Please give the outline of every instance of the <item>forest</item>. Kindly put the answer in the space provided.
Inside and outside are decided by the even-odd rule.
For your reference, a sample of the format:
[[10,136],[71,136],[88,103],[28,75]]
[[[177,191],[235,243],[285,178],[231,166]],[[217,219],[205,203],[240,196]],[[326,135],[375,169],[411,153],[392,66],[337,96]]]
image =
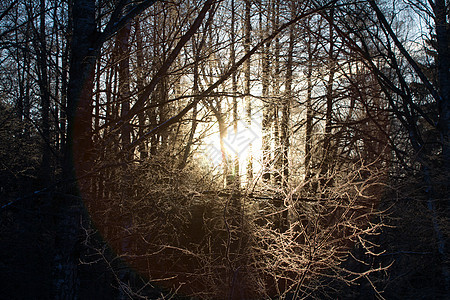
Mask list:
[[0,13],[0,299],[450,299],[450,197],[450,1],[444,0],[49,0],[1,0]]

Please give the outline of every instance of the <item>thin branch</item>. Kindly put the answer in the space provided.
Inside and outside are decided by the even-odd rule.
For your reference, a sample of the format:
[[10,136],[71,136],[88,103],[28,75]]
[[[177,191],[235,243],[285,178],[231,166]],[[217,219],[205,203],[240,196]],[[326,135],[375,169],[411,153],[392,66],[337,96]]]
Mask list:
[[374,0],[369,0],[369,3],[376,13],[379,20],[387,31],[397,47],[412,67],[434,99],[439,103],[441,102],[441,97],[438,92],[433,86],[415,61],[404,47],[402,43],[401,43],[396,35],[393,31],[392,28],[381,11],[377,5]]
[[225,81],[246,61],[263,45],[273,39],[286,28],[304,18],[319,12],[333,5],[338,0],[334,0],[325,5],[299,15],[290,21],[283,24],[264,39],[262,40],[256,45],[237,62],[232,66],[214,83],[205,90],[199,96],[176,115],[170,118],[163,123],[159,125],[147,132],[140,138],[129,144],[126,150],[130,150],[137,146],[150,136],[170,126],[178,121],[196,105],[202,98],[210,95],[212,91]]

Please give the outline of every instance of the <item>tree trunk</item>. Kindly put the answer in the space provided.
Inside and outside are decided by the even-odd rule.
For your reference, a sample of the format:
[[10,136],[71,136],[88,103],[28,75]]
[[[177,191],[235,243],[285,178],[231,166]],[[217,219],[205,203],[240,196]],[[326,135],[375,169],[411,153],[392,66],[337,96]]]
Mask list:
[[[250,57],[244,63],[245,89],[244,93],[245,95],[245,122],[247,127],[251,129],[252,121],[252,108],[250,94]],[[245,24],[244,29],[245,33],[244,44],[244,51],[247,55],[250,51],[251,37],[251,18],[250,14],[251,8],[251,0],[245,0]],[[253,179],[253,168],[252,145],[250,142],[248,150],[247,165],[246,167],[247,171],[247,184],[250,184]]]
[[[232,75],[232,116],[232,121],[233,127],[234,137],[237,137],[238,131],[238,117],[237,92],[237,76],[234,72]],[[236,41],[235,26],[235,4],[233,0],[231,2],[231,41],[230,58],[232,66],[235,66],[236,61],[235,54]],[[232,180],[230,183],[234,189],[239,189],[240,185],[239,162],[239,149],[233,149],[235,152],[235,156],[233,157],[232,176]]]
[[[293,56],[295,40],[295,28],[293,24],[289,30],[289,41],[287,57],[286,71],[285,94],[282,100],[281,134],[282,158],[282,170],[283,182],[282,186],[286,189],[288,185],[289,179],[289,149],[290,145],[289,136],[289,130],[290,108],[293,95],[292,91],[293,73]],[[295,14],[295,5],[292,0],[290,3],[291,14],[291,18],[294,18]]]
[[[191,149],[193,142],[195,133],[197,126],[197,105],[193,106],[192,119],[192,123],[191,128],[186,146],[184,152],[182,160],[179,166],[180,169],[184,168],[187,164],[188,158],[191,153]],[[198,46],[194,39],[192,39],[193,54],[194,58],[193,75],[193,86],[194,102],[199,92],[199,61],[200,57],[199,53],[200,49],[197,49]]]
[[[268,57],[270,49],[270,41],[262,46],[261,54],[262,56],[262,95],[264,103],[263,104],[262,134],[262,178],[265,183],[270,183],[271,177],[271,149],[270,144],[271,136],[272,112],[271,102],[272,102],[269,98],[269,59]],[[266,28],[263,28],[262,16],[262,12],[260,12],[260,27],[261,39],[263,39],[263,32],[269,29],[267,25]]]
[[[281,154],[281,168],[279,171],[282,178],[281,186],[283,190],[283,194],[286,195],[287,191],[289,176],[289,129],[290,109],[290,105],[292,97],[293,65],[294,34],[294,25],[292,25],[289,30],[289,43],[288,47],[286,71],[285,92],[282,98],[281,108],[281,122],[280,126],[281,134],[280,138]],[[287,230],[289,225],[288,215],[288,211],[283,200],[282,205],[284,209],[282,213],[280,230],[283,232]],[[291,16],[295,16],[295,9],[294,2],[290,1],[291,11]]]
[[[93,46],[93,38],[96,32],[95,15],[95,0],[74,0],[72,13],[73,33],[71,48],[70,78],[68,85],[68,105],[67,109],[68,125],[68,139],[66,145],[64,169],[65,178],[69,180],[86,174],[90,168],[90,158],[92,149],[91,106],[94,67],[97,54],[92,52]],[[78,197],[70,196],[60,200],[56,207],[56,212],[58,216],[57,224],[58,232],[58,238],[55,242],[54,275],[54,290],[56,299],[78,299],[78,291],[79,281],[77,273],[77,267],[79,259],[79,254],[77,249],[80,231],[81,203]],[[74,195],[78,195],[76,188],[72,187],[67,193]],[[81,194],[84,187],[79,186]]]
[[[274,59],[273,81],[273,91],[272,95],[274,99],[273,104],[273,126],[274,138],[273,142],[274,148],[274,178],[274,182],[276,186],[281,187],[282,183],[282,150],[280,128],[280,107],[283,105],[280,105],[283,100],[281,100],[280,85],[280,48],[281,48],[279,36],[274,38],[274,54],[273,61]],[[274,1],[272,4],[272,26],[275,30],[279,25],[279,5],[280,5],[278,1]]]
[[222,111],[221,107],[220,100],[216,99],[217,107],[217,111],[215,111],[215,115],[217,119],[219,127],[219,141],[222,159],[223,181],[224,185],[227,186],[229,185],[229,177],[228,179],[229,171],[229,166],[228,155],[225,146],[224,139],[226,138],[227,134],[227,127],[225,121],[225,117]]
[[[136,69],[137,77],[137,89],[139,94],[144,89],[145,81],[145,77],[143,67],[144,69],[144,55],[143,40],[142,31],[140,27],[140,20],[141,19],[137,18],[134,23],[136,36],[137,54],[136,52],[137,66],[137,71]],[[138,133],[138,138],[142,137],[144,133],[143,127],[146,125],[147,117],[144,111],[140,111],[138,114],[138,122],[139,126]],[[139,158],[144,161],[148,156],[148,143],[142,143],[139,147]]]
[[[334,77],[336,69],[335,65],[336,65],[335,59],[334,48],[334,33],[332,23],[329,26],[329,35],[328,70],[328,79],[326,87],[326,95],[325,97],[326,101],[325,128],[323,145],[322,152],[323,150],[322,158],[320,186],[323,192],[326,186],[332,185],[332,170],[331,162],[333,158],[331,148],[331,140],[332,116],[334,97],[334,91],[333,87],[334,83]],[[333,20],[334,10],[335,9],[331,9],[330,14],[330,22]]]
[[[447,14],[448,6],[445,0],[436,0],[433,8],[436,34],[438,58],[437,57],[438,69],[438,78],[440,94],[441,98],[438,104],[439,113],[438,130],[440,131],[442,144],[442,157],[444,170],[443,171],[444,174],[450,174],[450,70],[450,57],[449,40],[450,30],[449,23],[447,19]],[[448,195],[448,188],[450,185],[450,180],[448,175],[447,178],[442,184],[442,191],[443,195]],[[447,209],[450,209],[450,203],[445,203]],[[450,279],[448,279],[450,286]]]
[[[450,59],[449,38],[450,30],[449,23],[447,19],[448,5],[445,0],[436,0],[433,8],[436,34],[438,58],[438,77],[440,96],[440,103],[438,102],[439,117],[438,126],[441,135],[443,168],[442,173],[446,174],[440,185],[440,193],[444,199],[447,197],[447,201],[443,205],[448,213],[450,210],[449,190],[450,182],[449,176],[450,172],[450,69]],[[445,240],[440,232],[440,229],[435,217],[433,214],[433,222],[438,241],[438,248],[442,261],[442,271],[445,283],[445,287],[448,293],[450,290],[450,272],[448,266],[448,256],[445,247]],[[432,201],[428,201],[429,210],[434,214],[435,212]]]
[[[131,20],[123,28],[119,30],[116,40],[118,50],[119,68],[119,101],[121,104],[121,117],[125,116],[129,113],[130,107],[130,62],[130,52],[129,39],[131,27]],[[121,133],[121,141],[124,148],[126,148],[131,142],[131,125],[126,120],[122,126]],[[129,160],[131,155],[127,154],[125,159]]]
[[51,174],[50,163],[51,154],[50,133],[50,121],[49,117],[50,109],[50,95],[48,77],[47,54],[46,31],[45,33],[46,25],[45,20],[46,16],[45,11],[46,11],[45,0],[40,0],[40,18],[39,43],[37,48],[38,52],[39,66],[39,82],[41,102],[41,113],[42,121],[41,119],[42,133],[42,156],[40,170],[40,178],[41,184],[47,184]]
[[[116,39],[119,63],[119,100],[121,107],[121,117],[125,116],[129,113],[130,107],[130,49],[129,40],[131,28],[131,20],[118,31]],[[120,248],[121,254],[127,255],[128,250],[133,247],[131,239],[127,233],[133,226],[133,221],[131,216],[128,211],[123,208],[127,206],[123,201],[128,201],[122,197],[119,210],[120,215],[119,219],[115,221],[123,231],[118,235],[122,237],[120,241]],[[119,293],[118,296],[119,299],[127,299],[128,297],[124,285],[131,280],[130,271],[124,262],[117,260],[118,264]],[[131,142],[131,128],[130,121],[126,121],[122,124],[121,133],[121,139],[122,149],[127,148]],[[132,178],[127,171],[127,165],[133,158],[133,149],[122,153],[122,158],[125,164],[123,167],[123,181],[131,184]],[[132,185],[128,183],[121,192],[127,197],[133,194]]]
[[[70,17],[72,14],[72,5],[68,5],[68,16],[69,14],[68,23],[68,29],[67,36],[68,36],[62,56],[62,70],[61,79],[62,83],[61,92],[61,105],[59,121],[60,119],[61,144],[61,152],[65,154],[67,147],[67,105],[68,89],[69,67],[69,60],[71,44],[72,26],[72,18]],[[62,159],[61,164],[64,168],[65,161],[65,157],[63,155]]]

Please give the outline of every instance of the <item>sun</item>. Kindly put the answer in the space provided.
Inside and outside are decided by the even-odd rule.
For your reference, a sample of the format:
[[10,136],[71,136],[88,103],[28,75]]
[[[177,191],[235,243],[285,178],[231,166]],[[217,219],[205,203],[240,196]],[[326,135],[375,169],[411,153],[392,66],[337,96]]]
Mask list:
[[262,137],[260,117],[256,115],[252,118],[250,126],[248,123],[240,119],[237,123],[237,129],[236,132],[233,125],[228,125],[223,141],[224,154],[221,149],[221,143],[218,125],[214,125],[211,129],[213,133],[204,139],[205,150],[204,153],[207,160],[215,167],[222,166],[225,158],[229,162],[234,161],[237,157],[239,164],[239,172],[242,176],[246,174],[246,168],[249,161],[251,158],[254,172],[257,173],[260,168],[259,159],[261,155],[261,147]]

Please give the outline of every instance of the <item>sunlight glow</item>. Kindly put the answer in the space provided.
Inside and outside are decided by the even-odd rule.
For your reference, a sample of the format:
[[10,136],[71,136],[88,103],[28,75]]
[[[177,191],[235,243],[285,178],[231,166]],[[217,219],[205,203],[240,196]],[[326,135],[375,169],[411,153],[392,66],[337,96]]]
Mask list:
[[[223,142],[226,158],[229,163],[232,163],[237,156],[239,160],[239,173],[242,179],[245,179],[246,175],[246,169],[250,155],[253,159],[253,169],[254,173],[258,173],[261,168],[259,161],[261,154],[261,125],[262,115],[256,114],[252,116],[251,124],[249,127],[244,120],[239,120],[236,134],[234,131],[233,125],[229,123]],[[219,166],[223,165],[223,160],[220,142],[220,136],[218,126],[217,124],[213,127],[214,133],[204,139],[205,152],[204,153],[207,159],[211,162],[213,166]]]

